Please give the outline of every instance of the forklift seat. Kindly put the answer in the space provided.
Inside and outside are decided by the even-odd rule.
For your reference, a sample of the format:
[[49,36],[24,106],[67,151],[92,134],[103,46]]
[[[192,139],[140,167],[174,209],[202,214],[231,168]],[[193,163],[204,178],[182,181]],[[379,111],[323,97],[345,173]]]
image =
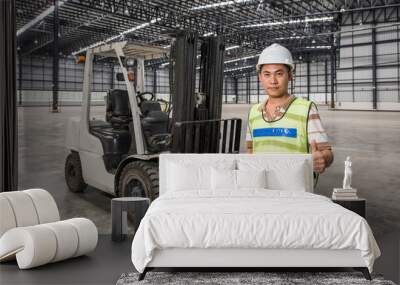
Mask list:
[[147,136],[151,136],[155,134],[159,134],[166,133],[168,128],[168,116],[165,112],[161,111],[161,107],[159,102],[155,101],[143,101],[141,104],[141,111],[143,115],[142,124],[144,131]]
[[111,123],[112,127],[128,127],[129,123],[132,119],[132,116],[130,108],[129,98],[127,90],[115,89],[108,91],[107,98],[106,120]]
[[142,125],[145,138],[148,150],[153,153],[156,153],[167,149],[170,146],[163,143],[170,135],[168,132],[168,125],[169,121],[168,114],[161,110],[161,106],[159,102],[155,101],[147,100],[149,101],[143,101],[140,106],[143,117],[142,120]]
[[148,116],[150,112],[155,111],[161,111],[161,107],[159,102],[155,101],[143,101],[140,106],[142,114],[146,117],[147,116]]
[[[107,159],[108,163],[105,161],[107,169],[115,168],[118,164],[122,155],[129,153],[136,153],[136,143],[134,137],[134,131],[128,93],[126,90],[115,89],[108,91],[107,98],[106,118],[107,122],[111,123],[112,129],[92,129],[92,133],[98,137],[102,141],[104,152],[104,158],[109,157],[114,159]],[[164,146],[160,145],[159,141],[168,136],[168,114],[162,111],[160,103],[155,101],[145,100],[140,104],[141,116],[141,122],[144,138],[147,145],[147,149],[151,152],[160,152]]]

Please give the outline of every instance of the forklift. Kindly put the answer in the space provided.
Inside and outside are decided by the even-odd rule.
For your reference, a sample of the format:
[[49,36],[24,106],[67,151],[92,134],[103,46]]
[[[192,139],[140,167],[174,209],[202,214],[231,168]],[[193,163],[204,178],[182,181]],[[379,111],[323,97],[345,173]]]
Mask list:
[[[73,192],[81,192],[89,185],[117,197],[147,197],[152,201],[158,197],[159,180],[158,173],[158,158],[160,153],[177,152],[239,152],[241,120],[236,118],[221,120],[223,60],[224,47],[219,39],[206,40],[202,47],[202,64],[200,71],[199,91],[195,93],[198,36],[184,33],[178,36],[171,48],[173,55],[169,55],[170,51],[164,48],[126,42],[114,42],[86,50],[85,60],[82,107],[80,117],[73,117],[68,120],[66,131],[66,146],[70,151],[65,162],[65,177],[68,188]],[[91,113],[91,91],[93,72],[93,63],[96,58],[112,58],[118,62],[121,72],[116,74],[117,80],[125,82],[126,89],[112,89],[107,92],[105,114],[99,117]],[[162,102],[156,99],[154,94],[145,90],[145,61],[164,57],[170,56],[170,82],[171,96],[168,110],[162,109]],[[217,59],[219,64],[210,64]],[[210,60],[204,60],[208,53]]]

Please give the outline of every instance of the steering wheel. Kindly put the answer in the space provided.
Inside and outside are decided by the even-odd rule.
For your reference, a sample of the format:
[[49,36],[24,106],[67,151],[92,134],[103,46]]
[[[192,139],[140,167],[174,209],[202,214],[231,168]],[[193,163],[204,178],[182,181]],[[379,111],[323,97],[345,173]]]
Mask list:
[[168,113],[170,109],[170,102],[166,100],[162,99],[157,99],[157,102],[159,102],[161,106],[162,111]]
[[[139,99],[139,105],[144,101],[155,101],[155,97],[153,93],[151,92],[141,92],[143,93],[139,93],[135,96]],[[149,96],[150,94],[150,98],[149,99],[144,96],[145,95]]]

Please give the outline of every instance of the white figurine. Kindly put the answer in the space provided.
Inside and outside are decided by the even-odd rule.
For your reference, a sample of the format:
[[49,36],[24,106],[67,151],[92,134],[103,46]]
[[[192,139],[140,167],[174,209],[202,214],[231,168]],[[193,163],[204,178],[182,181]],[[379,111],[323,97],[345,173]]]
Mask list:
[[352,171],[351,167],[352,163],[349,156],[346,158],[345,165],[344,175],[343,184],[343,189],[352,189],[351,185],[352,177]]

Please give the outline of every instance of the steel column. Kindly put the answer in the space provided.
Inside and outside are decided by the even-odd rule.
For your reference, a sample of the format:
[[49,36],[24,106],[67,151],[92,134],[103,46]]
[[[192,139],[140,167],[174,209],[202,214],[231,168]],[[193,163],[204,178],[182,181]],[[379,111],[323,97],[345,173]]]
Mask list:
[[110,85],[110,89],[114,89],[115,82],[114,81],[114,64],[112,64],[111,67],[111,75],[110,82],[111,80]]
[[293,75],[294,77],[294,72],[292,72],[292,80],[290,82],[290,91],[291,89],[290,93],[293,94],[294,85],[293,87],[294,84],[293,81],[294,80]]
[[328,102],[327,96],[328,90],[328,61],[329,60],[325,59],[325,103],[327,106]]
[[296,88],[295,75],[295,73],[297,69],[297,65],[295,62],[294,65],[293,78],[292,80],[293,84],[293,88],[292,93],[294,93]]
[[260,82],[258,74],[257,74],[256,78],[257,76],[257,103],[260,103]]
[[232,78],[234,79],[234,89],[235,99],[235,103],[238,104],[238,81],[237,77]]
[[18,79],[19,91],[18,89],[19,97],[19,104],[21,107],[22,103],[22,57],[21,53],[18,53]]
[[307,67],[307,100],[310,100],[310,58],[308,54],[307,59],[306,65]]
[[[398,65],[397,70],[397,78],[398,98],[398,102],[400,102],[400,65]],[[397,62],[400,63],[400,41],[398,41],[397,44]],[[397,27],[397,37],[399,40],[400,36],[400,30],[398,25]]]
[[58,106],[59,76],[59,40],[59,6],[58,4],[59,0],[53,0],[54,7],[53,22],[53,91],[52,112],[57,112],[59,111]]
[[372,92],[373,106],[373,110],[377,110],[377,65],[376,46],[376,26],[372,27],[372,74]]
[[16,29],[15,6],[15,0],[4,0],[0,2],[0,65],[2,68],[2,72],[0,72],[0,138],[0,192],[7,191],[14,191],[18,190],[18,155],[17,116],[16,75]]
[[246,103],[249,104],[250,104],[251,101],[250,96],[250,75],[248,72],[246,75]]
[[224,80],[224,95],[225,99],[224,101],[226,105],[227,101],[227,95],[228,91],[227,93],[228,86],[227,81],[229,80]]
[[153,89],[152,91],[154,95],[155,96],[156,96],[157,90],[157,70],[154,66],[153,71],[153,87],[152,85]]
[[331,49],[331,89],[331,101],[330,106],[332,109],[335,108],[335,97],[334,99],[335,91],[335,82],[336,64],[336,48],[334,44],[332,44]]
[[[352,102],[356,101],[355,100],[355,94],[354,89],[355,85],[354,78],[354,32],[351,32],[351,44],[352,42],[351,49],[351,74],[352,72],[351,79],[351,88]],[[354,25],[354,13],[351,13],[350,18],[350,22],[353,27]],[[363,13],[362,13],[358,16],[360,16],[360,20],[362,20]],[[342,46],[339,47],[342,48]]]

